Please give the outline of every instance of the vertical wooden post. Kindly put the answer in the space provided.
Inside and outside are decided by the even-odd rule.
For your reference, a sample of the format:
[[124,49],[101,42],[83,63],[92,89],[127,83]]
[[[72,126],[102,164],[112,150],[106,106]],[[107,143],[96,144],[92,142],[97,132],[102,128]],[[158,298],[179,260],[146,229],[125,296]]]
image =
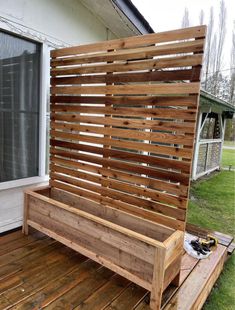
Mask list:
[[181,265],[181,261],[182,257],[181,257],[178,268],[179,271],[175,278],[172,280],[171,284],[177,287],[181,286],[180,285],[180,277]]
[[[108,76],[112,75],[114,73],[112,72],[107,72],[107,80],[106,85],[114,85],[113,83],[109,83],[108,80]],[[105,149],[111,149],[111,147],[108,143],[107,145],[103,145],[103,148],[105,152]],[[106,180],[105,180],[101,182],[101,183],[103,187],[108,187]],[[112,107],[113,105],[109,103],[105,102],[105,107]],[[109,166],[106,164],[102,164],[103,168],[108,169],[109,169]],[[111,140],[112,138],[113,137],[109,135],[105,135],[103,136]],[[109,156],[106,155],[104,151],[104,153],[103,158],[108,159],[109,159]],[[108,180],[109,178],[110,177],[106,175],[106,174],[101,176],[105,177],[104,178]],[[112,115],[105,115],[105,118],[112,118]],[[112,128],[112,126],[108,125],[103,126],[106,128]],[[107,94],[104,96],[109,97],[113,96],[111,95],[113,94]],[[107,52],[111,52],[115,50],[112,49],[108,49]],[[108,65],[110,63],[114,63],[111,61],[107,61]]]
[[150,308],[153,310],[160,310],[161,306],[161,302],[163,290],[164,279],[165,263],[166,249],[164,248],[156,248],[155,255],[155,260],[153,272],[152,287],[150,299]]
[[192,180],[194,180],[196,179],[197,171],[198,160],[199,148],[199,144],[201,128],[202,115],[202,111],[199,110],[199,112],[197,122],[195,136],[196,136],[194,144],[194,152],[192,166],[192,177],[191,175]]
[[223,147],[225,134],[226,126],[226,119],[225,117],[223,121],[223,119],[222,114],[219,114],[220,120],[221,132],[222,130],[221,137],[220,153],[219,160],[219,165],[221,169],[222,159]]
[[22,233],[26,235],[28,235],[28,226],[27,222],[28,218],[28,194],[26,193],[24,193],[24,211],[23,220]]

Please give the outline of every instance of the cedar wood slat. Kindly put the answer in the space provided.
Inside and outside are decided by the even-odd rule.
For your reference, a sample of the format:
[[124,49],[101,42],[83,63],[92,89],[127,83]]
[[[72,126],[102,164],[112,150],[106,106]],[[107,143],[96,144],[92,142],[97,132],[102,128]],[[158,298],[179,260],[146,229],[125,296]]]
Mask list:
[[102,74],[94,75],[82,75],[74,77],[72,76],[62,77],[64,76],[52,77],[51,80],[51,84],[55,86],[57,85],[76,84],[83,84],[112,83],[128,83],[131,81],[132,83],[137,82],[166,82],[179,80],[188,80],[193,77],[198,81],[199,77],[200,71],[196,71],[193,69],[187,69],[183,70],[171,70],[144,72],[137,73],[133,72],[129,73],[117,73],[113,75]]
[[[151,171],[151,165],[155,165],[159,170],[155,171],[155,176],[170,178],[173,181],[185,183],[187,184],[187,181],[189,177],[188,173],[190,172],[190,163],[186,161],[165,158],[153,156],[144,155],[132,152],[122,151],[117,150],[113,149],[104,149],[101,147],[92,146],[87,144],[72,143],[70,142],[59,140],[51,139],[51,146],[59,146],[63,148],[67,148],[75,150],[78,150],[101,155],[108,156],[115,158],[119,160],[136,162],[134,163],[137,164],[140,162],[150,165],[148,168],[150,172],[153,172],[152,175],[154,175],[154,171]],[[169,167],[175,170],[169,172]],[[176,170],[180,170],[184,173],[178,173],[180,172]],[[165,167],[165,170],[161,169]]]
[[[140,105],[145,106],[150,105],[163,106],[167,107],[168,106],[176,106],[197,107],[197,96],[193,95],[189,96],[133,96],[117,96],[113,97],[95,96],[55,96],[51,95],[51,103],[78,103],[101,104],[129,105]],[[58,78],[59,80],[68,79],[68,84],[76,84],[81,82],[73,81],[73,79],[87,77],[85,76],[80,76],[73,78]],[[152,73],[165,73],[163,72],[149,72]],[[86,76],[93,79],[95,76]],[[52,85],[56,84],[52,79]],[[60,84],[66,84],[64,81]],[[179,71],[174,71],[175,74]]]
[[190,149],[186,149],[175,147],[167,146],[163,146],[156,144],[148,144],[140,142],[131,142],[119,139],[112,139],[110,143],[109,138],[105,137],[106,138],[94,136],[88,135],[90,136],[57,131],[52,129],[51,132],[51,136],[57,138],[61,138],[69,140],[76,140],[85,142],[89,142],[95,144],[101,144],[105,145],[107,142],[111,146],[123,148],[130,149],[138,151],[145,151],[157,154],[165,154],[186,158],[191,158],[192,152]]
[[[95,147],[88,145],[79,144],[71,143],[63,141],[55,140],[51,139],[51,144],[55,147],[62,147],[63,150],[59,149],[55,149],[51,148],[51,153],[61,156],[75,159],[79,159],[81,155],[74,150],[76,150],[92,153],[97,155],[101,155],[105,154],[109,155],[113,158],[119,159],[120,160],[111,159],[107,162],[103,161],[105,165],[107,164],[118,169],[131,172],[135,172],[138,174],[143,174],[158,179],[167,181],[171,180],[171,182],[178,183],[188,186],[188,175],[184,173],[180,173],[177,171],[170,171],[166,168],[167,169],[160,169],[157,167],[150,166],[149,162],[145,163],[149,165],[138,165],[139,160],[147,159],[146,155],[136,155],[131,153],[113,150],[105,150],[105,151],[101,148]],[[96,156],[92,156],[89,161],[93,162],[96,161]],[[168,166],[171,160],[166,161],[162,161]],[[66,151],[64,148],[70,148]],[[134,159],[137,162],[133,162]],[[128,159],[128,162],[125,160]]]
[[51,198],[55,199],[59,197],[60,201],[64,203],[94,215],[122,226],[130,229],[154,239],[157,239],[162,242],[170,236],[174,231],[174,230],[164,226],[142,219],[142,225],[139,225],[139,218],[117,209],[112,207],[107,208],[101,204],[98,203],[73,194],[56,188],[51,188]]
[[63,87],[65,86],[57,87],[51,87],[51,94],[103,94],[107,93],[107,94],[111,93],[116,95],[117,94],[131,94],[129,95],[138,94],[157,94],[161,95],[192,94],[197,94],[199,91],[200,83],[194,82],[192,83],[179,83],[165,84],[139,85],[118,85],[96,86],[75,86]]
[[63,130],[74,131],[106,135],[123,138],[130,138],[135,139],[144,140],[148,139],[149,141],[166,143],[173,144],[182,144],[192,146],[193,142],[191,138],[184,135],[177,135],[169,133],[155,133],[153,132],[149,133],[142,131],[136,131],[124,129],[120,129],[104,127],[82,125],[76,124],[60,123],[53,121],[51,123],[51,128],[57,130]]
[[200,52],[203,50],[203,46],[204,40],[198,40],[196,41],[184,42],[154,46],[132,49],[114,51],[110,51],[107,53],[100,53],[96,56],[95,54],[91,55],[65,58],[53,59],[51,63],[53,67],[79,64],[101,62],[105,62],[121,60],[138,59],[151,57],[158,56],[180,53]]
[[88,106],[78,106],[70,105],[72,106],[64,105],[55,105],[51,104],[51,111],[56,112],[77,112],[89,114],[95,114],[117,115],[121,116],[125,115],[132,116],[159,118],[168,119],[178,119],[191,120],[195,120],[196,114],[194,109],[174,111],[174,109],[165,108],[154,108],[150,109],[140,108],[126,108],[120,107],[116,108],[108,107],[95,107],[94,105],[90,107]]
[[205,37],[206,31],[206,26],[198,26],[196,27],[191,27],[183,29],[180,29],[158,33],[151,34],[140,36],[136,36],[132,37],[100,42],[101,43],[95,43],[73,47],[64,48],[56,50],[51,50],[51,57],[55,58],[58,57],[72,55],[87,53],[105,51],[112,49],[123,49],[135,47],[139,47],[159,43],[196,38],[201,38]]
[[144,70],[158,69],[178,67],[195,66],[202,64],[202,54],[195,54],[197,55],[181,56],[170,58],[162,58],[151,60],[132,61],[128,61],[121,63],[98,65],[74,66],[66,68],[51,68],[51,77],[55,76],[75,74],[101,73],[106,72],[124,72]]
[[[185,186],[172,183],[166,182],[162,180],[161,181],[148,177],[144,177],[133,173],[133,167],[129,167],[132,173],[118,170],[119,167],[110,165],[111,161],[107,162],[107,160],[103,158],[99,157],[89,156],[90,155],[81,154],[76,158],[84,162],[74,161],[73,158],[70,160],[71,153],[67,152],[60,153],[60,152],[57,153],[60,157],[53,156],[54,152],[52,152],[51,156],[52,162],[58,164],[67,165],[71,167],[76,167],[80,169],[87,169],[87,171],[93,172],[99,174],[115,178],[115,177],[119,180],[129,182],[135,184],[141,184],[153,189],[171,193],[172,194],[178,195],[181,197],[187,197],[187,189]],[[98,164],[99,166],[87,164],[83,161]],[[109,168],[103,167],[105,163],[109,164]]]
[[165,223],[169,221],[169,226],[175,228],[184,224],[186,214],[188,190],[193,150],[196,116],[200,83],[200,69],[204,47],[205,27],[201,26],[172,31],[104,42],[51,51],[51,150],[51,187],[65,188],[69,191],[82,194],[82,190],[92,200],[113,202],[115,206],[148,217],[155,212],[155,218]]
[[62,182],[51,179],[51,186],[58,189],[64,190],[77,195],[91,200],[102,204],[106,206],[110,206],[117,209],[131,214],[138,217],[158,223],[162,223],[160,224],[175,229],[184,230],[184,222],[173,218],[167,217],[159,213],[150,211],[143,208],[139,208],[138,206],[131,205],[123,201],[112,198],[105,196],[100,195],[94,192],[88,191],[84,189],[79,188],[79,187]]
[[[163,193],[159,192],[155,190],[140,188],[138,186],[132,185],[111,179],[107,179],[103,177],[97,176],[93,174],[84,173],[84,172],[72,169],[72,167],[62,167],[53,163],[50,170],[56,173],[60,172],[66,175],[76,177],[81,180],[90,181],[94,183],[101,183],[102,181],[108,185],[111,190],[111,188],[125,192],[126,191],[125,197],[131,197],[135,198],[135,202],[139,202],[139,206],[148,208],[152,210],[156,209],[164,210],[169,216],[173,214],[177,217],[177,214],[180,212],[174,208],[168,207],[167,205],[159,203],[154,203],[154,201],[162,201],[167,204],[174,203],[176,207],[181,207],[183,210],[186,206],[186,199],[177,197]],[[142,199],[144,198],[136,198],[135,196],[129,195],[129,193],[138,194],[143,197],[144,196],[153,200],[153,201],[147,200]],[[85,170],[86,168],[89,172],[89,167],[88,169],[86,164],[83,168]],[[102,186],[100,190],[102,193]],[[181,219],[182,215],[179,214]],[[111,193],[112,196],[112,190]]]
[[172,132],[180,131],[180,133],[186,133],[193,134],[195,122],[183,122],[185,123],[180,122],[172,121],[164,119],[159,120],[159,119],[152,120],[128,118],[109,118],[101,116],[97,117],[98,116],[83,115],[67,113],[60,114],[52,112],[51,115],[51,119],[52,121],[56,120],[60,121],[73,122],[92,124],[107,125],[121,127],[139,129],[148,129],[161,131],[168,131]]

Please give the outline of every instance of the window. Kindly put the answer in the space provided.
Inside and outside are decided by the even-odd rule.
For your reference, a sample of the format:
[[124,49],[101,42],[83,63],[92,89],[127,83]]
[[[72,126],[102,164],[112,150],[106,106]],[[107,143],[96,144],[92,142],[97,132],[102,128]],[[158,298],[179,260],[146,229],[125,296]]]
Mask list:
[[214,113],[209,113],[208,115],[205,113],[203,113],[202,118],[202,124],[204,123],[202,130],[201,129],[200,139],[219,139],[221,136],[221,128],[219,120],[218,114]]
[[40,60],[40,44],[29,41],[4,32],[0,32],[0,130],[0,182],[10,181],[29,177],[38,176],[39,156],[39,92]]

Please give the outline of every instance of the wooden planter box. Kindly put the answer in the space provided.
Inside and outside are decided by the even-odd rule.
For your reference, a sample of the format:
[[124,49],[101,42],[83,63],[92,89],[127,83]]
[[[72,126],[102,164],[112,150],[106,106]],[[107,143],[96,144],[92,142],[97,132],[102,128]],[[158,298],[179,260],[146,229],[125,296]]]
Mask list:
[[98,204],[65,191],[47,187],[45,188],[25,191],[25,200],[24,233],[28,234],[28,225],[44,233],[58,241],[99,263],[150,291],[151,291],[151,304],[154,310],[160,308],[161,294],[171,282],[175,280],[177,285],[177,277],[179,274],[183,240],[184,233],[182,231],[174,230],[158,224],[138,218],[125,212]]
[[151,304],[153,309],[157,309],[160,307],[161,295],[163,291],[171,282],[175,280],[177,284],[183,247],[183,232],[171,229],[161,225],[145,220],[141,220],[137,217],[122,211],[101,205],[62,190],[47,187],[42,189],[28,190],[25,193],[25,211],[24,232],[28,233],[28,225],[44,233],[119,274],[150,291],[151,291]]
[[25,191],[25,209],[24,230],[27,234],[29,225],[41,231],[139,285],[151,292],[150,305],[153,310],[160,309],[162,292],[171,283],[178,285],[188,198],[200,83],[200,76],[206,27],[200,26],[167,32],[115,40],[51,51],[50,160],[50,187]]

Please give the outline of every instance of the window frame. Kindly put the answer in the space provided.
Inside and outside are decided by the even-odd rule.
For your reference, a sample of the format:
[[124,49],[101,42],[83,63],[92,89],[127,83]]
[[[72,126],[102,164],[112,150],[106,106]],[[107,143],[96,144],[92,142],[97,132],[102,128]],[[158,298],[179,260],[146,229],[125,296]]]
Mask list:
[[[199,141],[203,143],[210,142],[217,142],[221,140],[223,135],[223,125],[221,120],[221,116],[220,113],[212,112],[213,111],[209,112],[202,112],[202,116],[200,128],[200,132]],[[218,121],[220,131],[219,136],[219,137],[206,138],[202,138],[202,133],[207,120],[213,119],[214,117],[215,121],[215,122]],[[216,118],[213,114],[216,114],[217,116],[217,120]],[[203,118],[203,114],[205,114],[205,118]],[[212,114],[213,115],[211,117],[210,114]],[[214,135],[214,131],[213,129],[213,133]],[[216,123],[214,124],[216,125]]]
[[18,187],[21,187],[43,182],[47,182],[49,180],[49,176],[46,173],[46,119],[47,101],[49,100],[50,62],[50,48],[44,43],[38,40],[34,40],[30,37],[18,35],[19,34],[7,30],[1,27],[0,30],[16,37],[17,37],[41,44],[40,59],[39,85],[39,129],[38,166],[38,176],[23,178],[15,180],[3,182],[0,182],[0,191]]

